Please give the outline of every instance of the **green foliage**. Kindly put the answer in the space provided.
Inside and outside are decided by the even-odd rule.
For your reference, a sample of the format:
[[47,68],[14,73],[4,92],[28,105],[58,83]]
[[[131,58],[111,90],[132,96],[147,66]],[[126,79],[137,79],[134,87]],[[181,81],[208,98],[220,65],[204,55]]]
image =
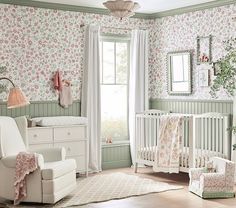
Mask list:
[[212,97],[217,97],[217,93],[222,87],[229,95],[234,96],[236,87],[235,82],[236,84],[236,38],[231,38],[225,42],[226,47],[225,48],[227,52],[226,56],[222,57],[221,59],[217,61],[217,64],[220,70],[216,77],[213,81],[213,86],[212,84],[211,89],[210,93]]

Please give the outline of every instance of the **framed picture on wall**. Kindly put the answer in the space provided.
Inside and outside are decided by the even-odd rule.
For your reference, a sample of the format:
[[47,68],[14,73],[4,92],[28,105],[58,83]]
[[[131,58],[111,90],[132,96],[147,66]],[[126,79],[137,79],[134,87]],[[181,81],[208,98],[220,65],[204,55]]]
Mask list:
[[209,70],[205,69],[207,70],[201,70],[200,69],[198,78],[199,82],[199,87],[208,87],[209,85],[210,78],[209,75],[210,75]]
[[197,63],[198,65],[202,63],[209,63],[209,65],[212,61],[212,52],[211,48],[212,42],[212,37],[211,35],[209,36],[204,37],[198,36],[197,37]]

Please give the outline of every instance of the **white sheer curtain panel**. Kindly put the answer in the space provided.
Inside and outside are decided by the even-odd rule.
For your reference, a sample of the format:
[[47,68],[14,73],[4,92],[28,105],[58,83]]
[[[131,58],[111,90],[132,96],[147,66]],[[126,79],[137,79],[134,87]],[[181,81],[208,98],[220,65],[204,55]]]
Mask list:
[[132,32],[130,48],[131,54],[130,59],[129,92],[129,132],[131,152],[132,163],[135,163],[135,125],[135,117],[136,113],[143,112],[149,108],[148,95],[148,30],[134,30]]
[[89,150],[89,169],[94,172],[101,171],[101,135],[100,137],[101,131],[101,115],[100,92],[100,51],[99,47],[100,31],[100,26],[90,25],[86,29],[86,34],[85,64],[83,82],[82,90],[81,109],[81,115],[88,118],[88,128]]

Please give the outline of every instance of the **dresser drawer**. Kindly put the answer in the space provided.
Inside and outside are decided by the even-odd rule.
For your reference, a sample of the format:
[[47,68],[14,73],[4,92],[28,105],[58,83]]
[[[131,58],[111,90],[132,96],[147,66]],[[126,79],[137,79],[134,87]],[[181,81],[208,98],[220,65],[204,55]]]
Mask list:
[[43,128],[37,127],[39,128],[28,129],[28,134],[29,144],[33,144],[48,143],[52,143],[53,141],[53,129],[49,128]]
[[74,127],[66,127],[54,128],[54,140],[57,141],[76,140],[80,140],[85,139],[86,133],[86,127],[82,126],[76,126]]
[[64,147],[66,150],[66,155],[69,156],[76,156],[85,155],[86,146],[85,141],[80,141],[78,142],[68,142],[58,143],[54,143],[54,147]]
[[48,148],[53,148],[53,144],[34,144],[32,145],[33,144],[29,145],[29,149],[32,151],[35,151],[39,149]]
[[86,170],[86,160],[85,156],[72,157],[68,156],[67,159],[75,159],[77,167],[77,172],[82,172],[83,174]]

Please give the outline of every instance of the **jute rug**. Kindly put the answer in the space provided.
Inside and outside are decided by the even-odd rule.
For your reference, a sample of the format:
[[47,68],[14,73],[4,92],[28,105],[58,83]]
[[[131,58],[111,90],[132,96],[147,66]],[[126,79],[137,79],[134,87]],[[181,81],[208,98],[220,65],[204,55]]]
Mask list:
[[[113,173],[111,174],[97,175],[86,178],[79,179],[78,182],[77,188],[68,196],[53,206],[48,205],[44,207],[64,208],[63,207],[79,206],[97,202],[102,202],[115,199],[120,199],[135,196],[145,195],[145,194],[162,192],[164,191],[181,189],[183,187],[179,186],[169,185],[168,183],[158,182],[150,179],[142,178],[138,176],[134,175],[130,175],[123,173]],[[25,203],[17,207],[28,207]],[[36,204],[32,207],[38,207]]]

